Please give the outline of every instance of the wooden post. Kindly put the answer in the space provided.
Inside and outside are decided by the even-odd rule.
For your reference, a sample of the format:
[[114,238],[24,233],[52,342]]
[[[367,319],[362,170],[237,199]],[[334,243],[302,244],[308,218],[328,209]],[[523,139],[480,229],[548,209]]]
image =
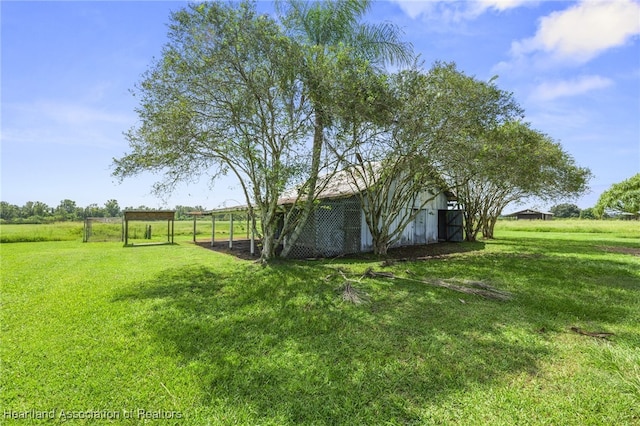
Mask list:
[[[254,231],[255,227],[255,222],[254,218],[251,218],[251,229],[250,234],[251,232],[250,243],[250,254],[253,256],[255,253],[255,235]],[[248,220],[248,224],[249,226],[249,222]]]
[[212,226],[211,243],[211,247],[215,246],[214,245],[215,235],[215,214],[211,213],[212,219]]
[[174,244],[174,225],[175,221],[173,218],[171,221],[171,244]]
[[193,219],[194,217],[193,226],[193,241],[195,244],[196,240],[196,219],[197,217],[194,213]]
[[233,247],[233,213],[230,213],[230,222],[229,241],[229,249],[232,249]]
[[128,219],[125,219],[125,223],[124,238],[125,246],[128,245],[128,226],[129,222]]

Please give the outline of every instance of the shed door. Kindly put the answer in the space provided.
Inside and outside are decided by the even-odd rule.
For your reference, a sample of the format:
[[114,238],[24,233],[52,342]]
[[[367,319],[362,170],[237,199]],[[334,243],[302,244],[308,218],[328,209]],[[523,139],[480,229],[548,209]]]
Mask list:
[[463,212],[460,210],[438,210],[438,239],[444,241],[450,241],[459,242],[463,241]]

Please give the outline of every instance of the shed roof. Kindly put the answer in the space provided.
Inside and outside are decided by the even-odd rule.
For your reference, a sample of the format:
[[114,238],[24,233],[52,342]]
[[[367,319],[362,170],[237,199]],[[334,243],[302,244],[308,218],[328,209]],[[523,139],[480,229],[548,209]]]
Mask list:
[[[366,188],[374,184],[379,175],[382,165],[376,162],[371,164],[371,170],[374,172],[364,176],[360,173],[354,173],[352,168],[341,170],[332,175],[327,174],[319,177],[318,187],[322,188],[317,198],[320,199],[328,199],[345,198],[360,193]],[[300,197],[300,188],[296,187],[285,191],[279,200],[279,204],[285,205],[295,203]],[[443,192],[449,200],[453,200],[457,199],[454,193],[448,190]],[[437,184],[432,185],[437,186]]]
[[[319,177],[317,187],[322,188],[316,198],[320,200],[347,198],[359,193],[374,183],[381,166],[379,163],[372,163],[373,174],[363,177],[361,173],[353,173],[352,169],[345,169],[332,174],[327,174]],[[277,204],[281,206],[291,205],[304,198],[304,194],[301,194],[301,187],[297,186],[284,191]],[[219,213],[226,212],[239,212],[249,210],[245,204],[239,206],[222,208],[212,210],[211,212]],[[450,191],[443,191],[449,200],[457,200],[456,196]]]
[[[332,199],[349,197],[362,191],[362,189],[373,184],[374,179],[370,177],[365,178],[360,174],[354,174],[350,169],[346,169],[337,172],[331,175],[327,174],[319,177],[317,186],[321,189],[316,199]],[[293,204],[301,198],[300,187],[295,187],[289,189],[284,192],[278,202],[281,205]],[[374,167],[374,173],[377,171]]]
[[174,220],[175,216],[175,210],[124,210],[124,216],[125,220]]

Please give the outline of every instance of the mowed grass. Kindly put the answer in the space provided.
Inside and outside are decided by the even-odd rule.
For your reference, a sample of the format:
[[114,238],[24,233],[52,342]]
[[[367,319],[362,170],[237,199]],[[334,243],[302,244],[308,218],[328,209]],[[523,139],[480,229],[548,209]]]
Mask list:
[[[2,244],[1,383],[0,404],[4,412],[32,417],[16,421],[4,414],[1,424],[32,424],[34,412],[54,412],[58,421],[75,415],[74,424],[308,424],[550,424],[640,424],[640,239],[626,237],[639,234],[639,224],[619,222],[615,230],[593,233],[497,228],[497,240],[467,245],[451,255],[383,267],[377,258],[278,262],[266,267],[182,242],[178,245],[124,248],[118,243],[45,242]],[[416,278],[476,280],[512,294],[510,301],[489,300],[421,283]],[[393,273],[398,279],[361,279],[355,286],[369,301],[358,305],[343,301],[339,289],[343,281],[336,268],[358,275],[368,268]],[[608,340],[577,334],[570,329],[613,333]]]
[[[0,224],[0,243],[60,241],[83,241],[83,222],[60,222],[48,224]],[[151,242],[160,242],[167,241],[167,223],[163,221],[129,221],[129,239],[134,242],[144,242],[145,229],[148,224],[152,227],[152,235]],[[109,224],[94,223],[93,227],[95,236],[93,240],[101,241],[104,235],[109,235],[111,240],[119,238],[122,231],[121,223]],[[176,241],[187,241],[193,239],[193,221],[174,221],[174,235]],[[212,224],[210,219],[196,221],[196,238],[199,240],[211,238]],[[215,224],[215,240],[229,238],[230,221],[217,220]],[[235,220],[233,225],[234,231],[234,238],[247,238],[247,225],[245,220]]]

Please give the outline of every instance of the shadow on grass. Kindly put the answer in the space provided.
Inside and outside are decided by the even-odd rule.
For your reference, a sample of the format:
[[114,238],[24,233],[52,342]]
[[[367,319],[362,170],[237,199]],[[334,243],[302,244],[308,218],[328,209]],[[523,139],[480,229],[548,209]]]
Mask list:
[[[444,278],[459,277],[462,272],[467,278],[487,282],[516,295],[509,305],[527,313],[522,319],[548,330],[565,331],[577,323],[596,327],[614,327],[636,322],[640,299],[640,272],[634,251],[630,251],[626,244],[613,243],[609,240],[590,239],[586,241],[568,239],[520,238],[498,239],[489,243],[500,250],[491,250],[471,256],[448,259],[444,262],[430,263],[413,263],[410,268],[415,275],[423,276],[431,274]],[[617,337],[638,341],[630,335]]]
[[148,330],[158,351],[174,358],[201,382],[201,405],[209,409],[245,413],[245,421],[253,422],[342,424],[409,423],[421,421],[420,409],[446,396],[476,386],[503,380],[506,375],[525,373],[536,374],[538,361],[549,354],[547,347],[540,339],[514,339],[504,335],[504,323],[510,312],[506,304],[478,300],[472,305],[461,305],[457,295],[408,281],[365,280],[361,287],[371,295],[371,303],[354,305],[342,301],[335,288],[341,283],[322,279],[329,273],[325,265],[306,262],[261,266],[239,263],[235,269],[218,270],[201,266],[171,270],[151,280],[139,283],[137,290],[117,296],[115,303],[138,303],[148,312],[146,321],[141,326]]

